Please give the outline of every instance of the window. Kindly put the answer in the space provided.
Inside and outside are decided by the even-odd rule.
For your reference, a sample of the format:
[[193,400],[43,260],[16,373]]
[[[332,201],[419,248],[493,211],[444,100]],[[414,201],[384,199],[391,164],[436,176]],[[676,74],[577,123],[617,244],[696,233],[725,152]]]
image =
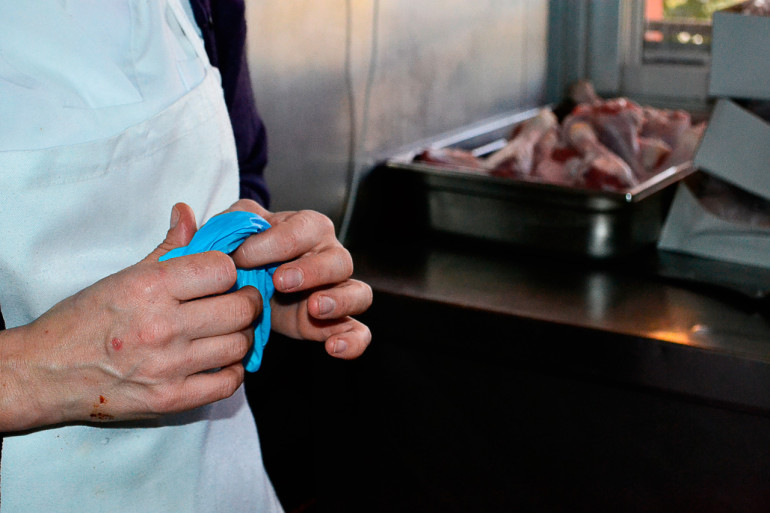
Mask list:
[[644,103],[687,108],[698,110],[707,107],[710,52],[711,17],[714,12],[740,2],[740,0],[550,0],[549,65],[549,99],[559,99],[570,84],[579,78],[589,78],[602,96],[615,95],[629,96]]
[[711,28],[711,19],[714,12],[739,3],[743,0],[621,0],[622,12],[621,26],[628,29],[619,33],[619,41],[624,50],[620,64],[621,81],[619,90],[620,94],[645,98],[663,103],[667,101],[697,109],[697,105],[705,105],[708,99],[708,78],[710,58]]
[[714,12],[731,6],[744,0],[645,0],[643,17],[642,60],[644,64],[665,64],[708,65],[711,37],[711,19]]

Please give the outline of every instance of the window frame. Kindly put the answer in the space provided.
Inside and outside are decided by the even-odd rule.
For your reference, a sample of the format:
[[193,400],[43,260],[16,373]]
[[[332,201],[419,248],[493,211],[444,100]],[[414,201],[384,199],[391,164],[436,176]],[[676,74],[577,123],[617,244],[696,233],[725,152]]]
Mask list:
[[644,0],[626,0],[621,2],[618,36],[618,42],[622,53],[620,93],[629,96],[659,98],[672,98],[687,102],[705,102],[708,98],[708,86],[709,64],[655,64],[643,63],[643,39],[645,27],[644,8]]
[[549,69],[548,100],[556,103],[563,98],[570,84],[580,78],[588,78],[601,96],[626,96],[648,104],[677,107],[695,110],[706,108],[709,100],[708,89],[709,64],[652,64],[643,62],[644,0],[550,0]]

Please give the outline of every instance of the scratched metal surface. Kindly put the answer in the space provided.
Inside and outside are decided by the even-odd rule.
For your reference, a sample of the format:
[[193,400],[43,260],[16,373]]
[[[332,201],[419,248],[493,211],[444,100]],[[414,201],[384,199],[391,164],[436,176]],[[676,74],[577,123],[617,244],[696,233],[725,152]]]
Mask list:
[[[266,178],[273,192],[275,209],[312,208],[324,212],[339,224],[344,210],[349,163],[353,154],[359,174],[365,171],[373,155],[506,111],[544,103],[547,56],[548,0],[433,0],[416,2],[409,0],[368,1],[269,0],[261,2],[247,2],[251,70],[258,106],[268,128],[271,155]],[[351,117],[351,96],[355,115]],[[372,42],[376,44],[372,61]]]

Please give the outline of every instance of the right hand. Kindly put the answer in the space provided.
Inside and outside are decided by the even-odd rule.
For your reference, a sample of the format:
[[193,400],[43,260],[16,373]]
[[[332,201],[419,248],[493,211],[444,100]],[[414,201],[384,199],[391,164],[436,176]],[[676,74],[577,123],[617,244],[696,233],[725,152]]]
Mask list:
[[172,225],[164,242],[144,260],[102,280],[59,303],[31,324],[3,332],[0,341],[0,366],[3,386],[0,392],[0,431],[24,429],[63,422],[126,420],[155,417],[167,413],[184,411],[228,397],[236,391],[245,378],[242,361],[253,342],[253,322],[261,312],[262,300],[256,288],[247,287],[225,294],[236,282],[236,268],[231,258],[220,252],[207,252],[158,262],[159,257],[174,248],[188,244],[196,230],[194,214],[188,205],[177,204],[172,213]]

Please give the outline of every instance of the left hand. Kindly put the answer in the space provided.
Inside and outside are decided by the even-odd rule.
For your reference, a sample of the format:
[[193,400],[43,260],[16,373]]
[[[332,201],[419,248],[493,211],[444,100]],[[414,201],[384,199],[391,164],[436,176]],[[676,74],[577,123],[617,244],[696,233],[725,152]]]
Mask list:
[[279,212],[274,214],[252,200],[239,200],[226,211],[248,211],[258,214],[271,224],[270,229],[250,237],[231,255],[238,268],[250,268],[282,262],[273,275],[276,292],[271,302],[272,314],[272,329],[290,337],[324,342],[327,354],[344,359],[352,359],[361,355],[372,339],[369,327],[350,317],[367,311],[372,302],[372,290],[366,283],[352,279],[353,265],[351,256],[336,238],[334,226],[329,218],[315,211]]

